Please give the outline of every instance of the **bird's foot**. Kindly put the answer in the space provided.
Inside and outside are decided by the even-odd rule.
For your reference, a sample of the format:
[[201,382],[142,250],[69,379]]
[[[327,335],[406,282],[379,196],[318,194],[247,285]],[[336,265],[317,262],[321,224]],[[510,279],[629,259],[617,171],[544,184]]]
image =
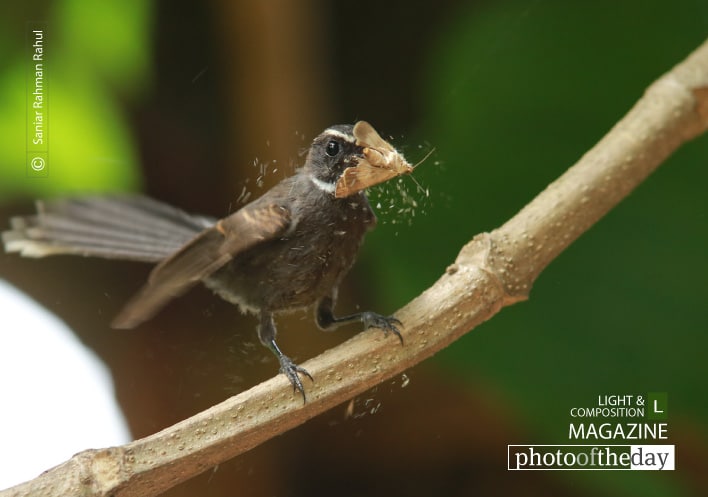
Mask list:
[[301,374],[307,377],[312,381],[314,381],[309,372],[303,368],[293,363],[291,359],[284,355],[281,355],[279,359],[280,365],[279,372],[286,376],[293,386],[293,391],[299,391],[303,398],[303,403],[306,403],[306,397],[303,385],[299,375]]
[[382,329],[386,337],[390,331],[397,336],[403,345],[403,338],[397,326],[402,326],[402,322],[393,316],[385,316],[372,312],[365,312],[360,316],[365,328],[377,328]]

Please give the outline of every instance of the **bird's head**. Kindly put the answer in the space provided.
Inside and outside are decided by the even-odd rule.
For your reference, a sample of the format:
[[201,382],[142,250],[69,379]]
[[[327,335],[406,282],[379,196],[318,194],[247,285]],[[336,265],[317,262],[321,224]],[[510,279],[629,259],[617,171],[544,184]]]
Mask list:
[[323,131],[313,142],[308,154],[305,166],[305,171],[317,187],[339,198],[347,197],[351,195],[400,175],[412,172],[413,168],[393,146],[382,138],[370,124],[364,121],[360,121],[353,125],[334,125]]

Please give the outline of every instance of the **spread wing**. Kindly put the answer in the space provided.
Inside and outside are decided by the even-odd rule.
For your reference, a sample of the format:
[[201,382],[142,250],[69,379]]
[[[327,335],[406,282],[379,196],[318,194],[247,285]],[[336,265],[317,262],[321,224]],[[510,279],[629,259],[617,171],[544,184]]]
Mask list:
[[131,328],[150,318],[172,299],[182,294],[190,288],[222,267],[240,253],[258,244],[278,237],[286,231],[290,224],[290,212],[284,207],[273,204],[251,204],[216,223],[214,226],[203,231],[180,249],[155,267],[151,273],[147,283],[128,303],[111,324],[116,328]]

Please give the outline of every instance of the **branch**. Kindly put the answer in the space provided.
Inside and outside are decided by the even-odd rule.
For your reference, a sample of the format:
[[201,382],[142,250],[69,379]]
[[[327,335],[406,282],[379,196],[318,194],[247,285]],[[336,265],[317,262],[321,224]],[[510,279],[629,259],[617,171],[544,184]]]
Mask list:
[[650,86],[643,97],[617,125],[576,164],[499,229],[478,235],[462,249],[457,259],[435,283],[396,314],[405,325],[405,347],[376,331],[364,332],[302,365],[317,379],[308,389],[308,403],[303,405],[299,396],[293,394],[288,380],[280,375],[156,434],[119,447],[85,451],[31,481],[0,492],[0,497],[37,495],[54,496],[153,496],[304,422],[421,362],[512,303],[526,299],[535,279],[554,258],[628,194],[679,146],[708,128],[708,41],[688,58]]

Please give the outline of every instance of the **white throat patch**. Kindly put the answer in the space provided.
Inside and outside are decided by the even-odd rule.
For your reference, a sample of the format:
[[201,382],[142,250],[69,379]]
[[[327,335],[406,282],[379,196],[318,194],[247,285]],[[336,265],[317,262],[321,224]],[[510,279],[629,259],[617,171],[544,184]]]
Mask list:
[[314,185],[320,190],[330,194],[334,194],[336,189],[336,183],[328,183],[317,178],[312,175],[309,175],[309,178]]

